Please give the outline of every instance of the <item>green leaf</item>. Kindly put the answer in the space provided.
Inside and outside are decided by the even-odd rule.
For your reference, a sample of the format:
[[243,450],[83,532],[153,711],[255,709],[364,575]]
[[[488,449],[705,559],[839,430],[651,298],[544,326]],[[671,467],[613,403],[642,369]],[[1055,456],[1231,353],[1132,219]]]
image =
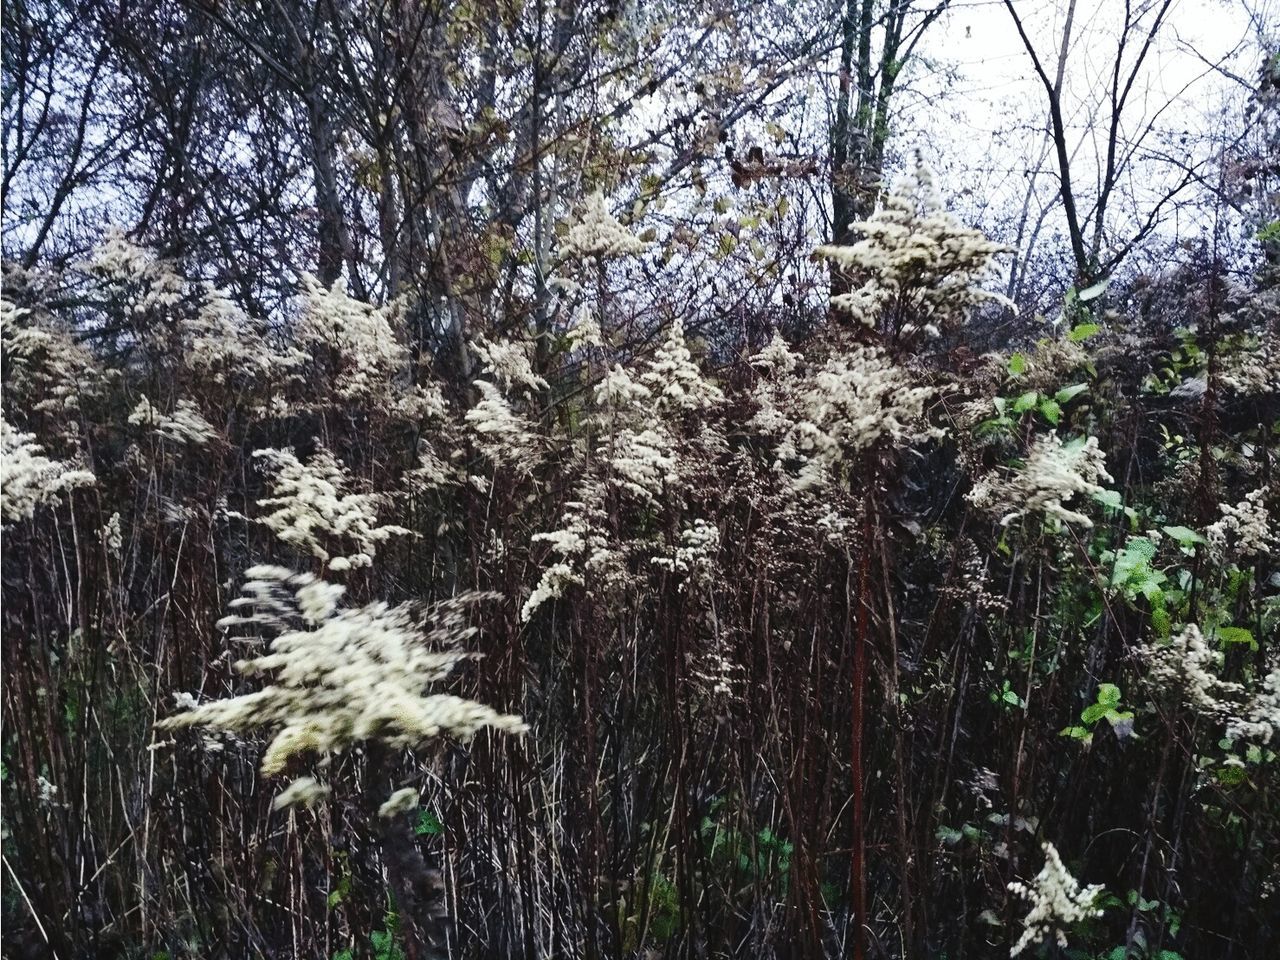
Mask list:
[[1055,426],[1059,424],[1061,416],[1061,408],[1057,401],[1053,399],[1045,399],[1040,402],[1038,409],[1042,416],[1051,424]]
[[1093,725],[1111,710],[1111,706],[1100,703],[1095,703],[1085,708],[1081,714],[1081,722],[1088,726]]
[[1020,353],[1013,353],[1008,362],[1008,373],[1013,376],[1018,376],[1025,372],[1027,365],[1026,357]]
[[1092,322],[1086,322],[1076,326],[1068,333],[1068,339],[1072,342],[1079,343],[1095,335],[1101,331],[1100,325]]
[[1014,402],[1012,408],[1013,412],[1020,414],[1030,410],[1035,407],[1039,399],[1039,393],[1036,391],[1029,391],[1018,397]]
[[1119,491],[1112,489],[1104,489],[1091,495],[1091,498],[1105,507],[1111,510],[1118,511],[1124,509],[1122,497]]
[[1215,771],[1218,781],[1227,786],[1234,786],[1243,782],[1246,777],[1246,772],[1244,768],[1236,765],[1225,765],[1220,767]]
[[1257,650],[1258,646],[1251,631],[1242,627],[1227,626],[1216,628],[1216,634],[1222,643],[1243,643],[1249,645],[1250,649]]
[[936,838],[946,846],[954,846],[962,842],[964,837],[963,832],[945,825],[939,825],[935,833]]
[[444,833],[444,827],[440,820],[430,811],[424,809],[419,811],[417,822],[414,829],[415,836],[434,836]]
[[1113,705],[1119,703],[1121,698],[1121,692],[1119,687],[1110,683],[1102,683],[1099,686],[1096,700],[1100,704],[1108,704]]
[[1079,740],[1086,740],[1090,738],[1091,734],[1085,727],[1079,726],[1069,726],[1061,731],[1059,735],[1073,738]]
[[1055,394],[1054,398],[1058,403],[1063,404],[1068,402],[1076,396],[1088,390],[1088,384],[1081,383],[1059,389]]
[[1185,526],[1175,525],[1161,527],[1163,532],[1179,542],[1182,546],[1190,546],[1196,544],[1202,544],[1206,542],[1205,538],[1194,530]]

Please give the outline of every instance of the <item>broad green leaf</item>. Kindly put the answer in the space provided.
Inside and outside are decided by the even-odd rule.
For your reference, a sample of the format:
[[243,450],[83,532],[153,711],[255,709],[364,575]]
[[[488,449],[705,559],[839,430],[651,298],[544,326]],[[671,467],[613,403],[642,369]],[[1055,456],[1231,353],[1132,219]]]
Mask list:
[[936,838],[947,846],[954,846],[958,844],[963,840],[964,836],[961,831],[945,825],[939,825],[935,833]]
[[1018,414],[1023,413],[1035,407],[1039,399],[1039,393],[1036,391],[1029,391],[1015,399],[1012,408],[1013,412]]
[[444,827],[440,820],[432,812],[425,810],[420,810],[414,831],[416,836],[433,836],[443,833]]
[[1219,782],[1225,785],[1230,786],[1238,785],[1246,779],[1246,772],[1244,768],[1236,765],[1225,765],[1220,767],[1216,771],[1216,775]]
[[1061,416],[1061,408],[1057,401],[1053,399],[1045,399],[1039,403],[1039,410],[1042,416],[1051,424],[1055,426],[1059,424]]
[[1108,704],[1096,703],[1085,708],[1081,714],[1081,722],[1088,726],[1091,726],[1104,717],[1111,708]]
[[1243,643],[1249,645],[1251,649],[1258,649],[1251,631],[1243,627],[1227,626],[1216,628],[1216,634],[1222,643]]
[[1020,353],[1013,353],[1008,362],[1008,373],[1013,376],[1018,376],[1025,372],[1027,365],[1026,357]]
[[1101,704],[1109,704],[1113,705],[1119,703],[1121,698],[1121,692],[1119,687],[1110,683],[1103,683],[1099,685],[1096,701]]
[[1178,525],[1162,526],[1163,532],[1176,540],[1184,546],[1190,546],[1196,544],[1202,544],[1206,542],[1203,536],[1188,527]]
[[1076,326],[1068,333],[1068,339],[1072,342],[1081,342],[1091,337],[1100,332],[1101,328],[1099,324],[1091,322],[1086,322]]
[[1079,394],[1088,390],[1088,384],[1081,383],[1062,388],[1055,393],[1054,398],[1059,404],[1065,404]]

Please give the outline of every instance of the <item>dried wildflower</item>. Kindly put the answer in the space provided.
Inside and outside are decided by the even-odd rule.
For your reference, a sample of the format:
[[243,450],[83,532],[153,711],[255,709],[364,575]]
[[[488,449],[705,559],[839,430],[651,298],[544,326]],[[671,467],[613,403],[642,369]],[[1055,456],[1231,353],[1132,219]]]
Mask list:
[[100,533],[103,544],[111,555],[119,556],[123,548],[123,538],[120,513],[117,511],[112,514],[105,525],[101,528]]
[[94,475],[86,470],[74,468],[70,463],[52,460],[42,455],[43,447],[34,442],[34,435],[22,432],[11,426],[6,419],[0,418],[0,518],[5,523],[12,523],[31,518],[40,505],[51,500],[60,492],[82,486],[92,485],[95,481]]
[[1039,511],[1064,523],[1076,523],[1086,527],[1092,527],[1092,521],[1085,515],[1067,508],[1064,504],[1079,495],[1091,496],[1104,491],[1099,481],[1112,479],[1105,469],[1105,457],[1094,437],[1081,437],[1063,443],[1054,432],[1036,440],[1022,468],[1010,473],[993,472],[977,480],[966,499],[980,508],[1018,504],[1019,508],[1005,514],[999,522],[1006,526],[1019,517]]
[[483,362],[483,371],[493,377],[505,391],[510,392],[518,388],[532,392],[549,389],[547,381],[533,372],[527,345],[507,340],[490,340],[481,335],[472,344],[472,348]]
[[1002,295],[981,290],[979,284],[989,274],[994,256],[1006,248],[985,238],[981,232],[966,227],[944,210],[930,172],[921,167],[901,180],[885,198],[884,206],[867,220],[848,225],[864,238],[850,246],[823,245],[815,251],[865,281],[857,290],[831,298],[833,307],[850,313],[856,320],[895,337],[936,336],[944,329],[964,319],[973,308],[989,300],[1013,307]]
[[493,462],[527,470],[536,458],[537,445],[535,431],[525,418],[516,412],[493,384],[478,379],[474,384],[480,392],[480,400],[465,415],[465,421],[476,434],[480,448]]
[[[347,492],[350,480],[345,468],[330,452],[321,448],[304,465],[290,450],[264,449],[253,452],[272,475],[272,496],[258,500],[258,506],[271,511],[255,521],[271,529],[283,541],[324,561],[335,571],[370,565],[377,546],[394,536],[408,535],[410,531],[400,526],[379,524],[377,512],[385,498],[377,494],[360,494]],[[349,540],[349,547],[337,556],[330,555],[333,544]]]
[[377,381],[384,381],[400,370],[407,358],[407,351],[399,341],[391,322],[391,311],[350,297],[341,279],[327,290],[312,276],[304,279],[303,311],[293,330],[297,343],[308,348],[325,348],[335,354],[340,368],[337,385],[338,395],[349,399],[368,396]]
[[1280,393],[1280,337],[1272,333],[1265,333],[1254,343],[1223,358],[1223,370],[1221,376],[1223,384],[1240,396],[1266,397]]
[[642,254],[647,248],[648,244],[636,237],[623,227],[607,209],[602,191],[596,191],[584,200],[577,221],[571,224],[561,243],[561,252],[566,257],[579,259],[588,257],[605,258]]
[[231,299],[225,290],[207,287],[198,310],[181,320],[179,328],[184,341],[184,361],[190,369],[207,373],[215,382],[223,383],[232,375],[249,373],[270,374],[278,364],[278,357],[269,346],[259,325],[251,320]]
[[240,612],[220,620],[222,628],[243,627],[275,633],[268,654],[235,665],[246,676],[268,675],[272,681],[260,691],[203,704],[157,723],[161,729],[200,727],[235,733],[265,728],[275,732],[260,764],[264,775],[280,774],[293,756],[314,752],[323,760],[362,741],[377,741],[394,748],[412,747],[442,734],[467,739],[485,727],[514,734],[526,729],[519,717],[501,714],[481,704],[448,694],[425,694],[428,685],[441,681],[466,654],[440,648],[466,640],[477,632],[464,621],[467,609],[480,595],[463,595],[429,609],[429,631],[418,625],[409,607],[374,603],[356,608],[338,608],[342,588],[310,576],[269,565],[249,569],[243,596],[231,605]]
[[1104,888],[1100,885],[1091,885],[1081,890],[1077,881],[1066,868],[1053,844],[1046,842],[1042,846],[1046,859],[1045,865],[1029,885],[1016,881],[1008,883],[1008,890],[1030,901],[1033,907],[1024,920],[1025,931],[1011,949],[1010,956],[1017,956],[1027,947],[1053,936],[1061,947],[1067,947],[1066,926],[1085,919],[1102,915],[1103,911],[1093,905]]
[[562,527],[554,531],[535,534],[531,540],[550,544],[553,554],[561,558],[545,568],[537,584],[521,610],[521,620],[527,622],[541,605],[549,600],[561,597],[570,586],[584,584],[589,576],[594,581],[608,582],[620,560],[600,528],[601,517],[599,509],[593,509],[584,501],[572,501],[566,504]]
[[[655,376],[649,385],[635,379],[621,366],[615,365],[596,388],[595,397],[598,409],[593,419],[602,432],[598,454],[611,467],[608,482],[651,504],[658,503],[667,488],[679,481],[677,444],[662,414],[672,412],[672,406],[655,401],[654,388],[664,389],[663,383]],[[673,389],[670,401],[679,410],[679,397],[688,398],[694,395]]]
[[169,312],[181,304],[187,293],[187,284],[170,262],[158,258],[153,252],[134,243],[117,230],[110,230],[91,253],[89,261],[84,265],[89,272],[104,279],[112,286],[126,294],[126,307],[135,314],[140,315],[153,311]]
[[305,776],[294,780],[279,794],[274,799],[272,805],[273,810],[279,810],[292,806],[301,805],[309,808],[327,797],[331,791],[327,785],[320,784],[313,777]]
[[660,407],[669,409],[692,410],[704,410],[723,399],[721,391],[714,385],[705,380],[699,367],[693,361],[685,340],[682,321],[677,320],[670,327],[666,338],[656,351],[640,376],[640,384],[647,388]]
[[379,807],[378,814],[380,818],[390,818],[414,809],[419,803],[419,795],[417,789],[406,787],[393,792],[387,800]]
[[202,445],[218,437],[217,431],[200,413],[194,402],[184,398],[178,400],[171,414],[166,415],[156,409],[145,395],[141,395],[140,400],[128,418],[130,424],[147,427],[162,437],[175,442]]
[[1143,648],[1142,653],[1148,662],[1150,680],[1156,688],[1176,690],[1186,705],[1200,713],[1220,719],[1232,715],[1237,707],[1237,701],[1244,691],[1240,684],[1221,680],[1216,673],[1223,663],[1223,654],[1211,647],[1196,624],[1186,624],[1181,631],[1171,637],[1167,643]]
[[1234,740],[1246,740],[1268,744],[1280,736],[1280,664],[1274,664],[1263,679],[1261,692],[1251,698],[1236,717],[1231,718],[1227,725],[1227,737]]
[[714,524],[702,519],[696,519],[691,526],[684,529],[681,533],[679,542],[670,554],[650,559],[652,564],[671,573],[686,575],[695,574],[705,574],[713,564],[714,555],[720,543],[720,532]]
[[1268,555],[1273,545],[1280,541],[1271,527],[1271,519],[1266,505],[1267,489],[1261,488],[1246,494],[1245,498],[1234,506],[1224,503],[1218,505],[1223,516],[1205,530],[1206,539],[1214,553],[1220,557],[1229,554],[1245,558]]
[[[31,411],[58,414],[77,406],[87,397],[92,396],[102,380],[102,373],[92,353],[68,332],[34,311],[19,307],[8,299],[0,298],[0,340],[6,365],[5,391],[7,396]],[[68,419],[69,432],[74,430],[75,422]]]
[[776,331],[767,346],[758,353],[749,358],[750,365],[766,374],[779,375],[784,375],[793,373],[799,361],[798,356],[792,351],[786,342]]
[[793,484],[798,491],[821,486],[829,481],[832,470],[849,456],[868,449],[885,437],[896,443],[908,443],[941,434],[926,424],[924,406],[933,393],[932,388],[912,386],[910,377],[882,351],[857,344],[846,353],[830,358],[818,371],[800,381],[785,401],[792,424],[776,452],[781,463],[800,462],[800,468]]

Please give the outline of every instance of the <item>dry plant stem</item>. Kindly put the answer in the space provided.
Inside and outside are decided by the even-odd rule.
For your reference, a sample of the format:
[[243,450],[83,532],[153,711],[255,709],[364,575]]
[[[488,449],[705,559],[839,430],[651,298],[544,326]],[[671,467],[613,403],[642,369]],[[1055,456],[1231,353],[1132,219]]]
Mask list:
[[865,853],[866,848],[864,798],[863,738],[864,734],[864,695],[866,680],[866,652],[870,600],[870,560],[873,529],[872,506],[869,499],[864,502],[862,549],[859,565],[858,614],[853,657],[853,705],[851,759],[853,836],[851,867],[851,893],[854,916],[854,960],[862,960],[865,956],[865,943],[863,929],[869,921],[867,909]]

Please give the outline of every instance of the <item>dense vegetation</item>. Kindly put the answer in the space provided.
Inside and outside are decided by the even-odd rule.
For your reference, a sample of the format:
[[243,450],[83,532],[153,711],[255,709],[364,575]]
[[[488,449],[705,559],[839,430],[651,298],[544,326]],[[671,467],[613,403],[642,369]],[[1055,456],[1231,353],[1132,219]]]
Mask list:
[[[4,956],[422,958],[895,957],[1263,958],[1280,950],[1280,403],[1280,58],[1263,45],[1238,105],[1166,197],[1125,189],[1124,95],[1110,100],[1121,159],[1089,190],[1063,165],[1045,211],[1070,206],[1057,233],[1020,216],[969,227],[927,166],[890,150],[898,84],[917,40],[948,4],[761,4],[750,26],[726,6],[502,1],[478,4],[9,4],[4,13],[6,226],[2,311]],[[1127,7],[1121,38],[1157,37],[1169,3]],[[1063,126],[1049,65],[1045,157]]]

